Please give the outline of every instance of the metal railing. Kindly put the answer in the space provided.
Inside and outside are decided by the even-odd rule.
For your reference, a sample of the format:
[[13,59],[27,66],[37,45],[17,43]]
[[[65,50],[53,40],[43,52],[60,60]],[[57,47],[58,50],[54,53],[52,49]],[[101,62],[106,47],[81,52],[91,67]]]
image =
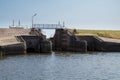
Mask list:
[[59,24],[33,24],[33,28],[42,29],[63,29],[65,27]]

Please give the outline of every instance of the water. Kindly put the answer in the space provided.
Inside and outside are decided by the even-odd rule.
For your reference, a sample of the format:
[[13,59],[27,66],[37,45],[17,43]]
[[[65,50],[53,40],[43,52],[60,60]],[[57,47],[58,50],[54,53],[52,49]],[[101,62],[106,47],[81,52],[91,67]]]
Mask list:
[[52,54],[48,54],[44,55],[45,54],[29,55],[22,55],[12,56],[8,56],[3,59],[0,60],[0,80],[120,80],[120,53],[103,53],[101,52],[89,54],[89,53],[84,54],[78,53],[61,53],[63,52],[55,53],[53,52]]

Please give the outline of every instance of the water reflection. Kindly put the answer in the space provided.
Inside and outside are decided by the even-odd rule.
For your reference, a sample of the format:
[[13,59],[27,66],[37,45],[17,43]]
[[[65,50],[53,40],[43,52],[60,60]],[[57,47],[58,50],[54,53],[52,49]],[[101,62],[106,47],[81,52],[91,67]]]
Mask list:
[[51,54],[45,54],[27,55],[9,56],[8,56],[5,58],[0,60],[0,79],[3,80],[119,80],[120,76],[120,54],[118,53],[106,53],[98,52],[90,54],[88,53],[84,54],[78,53],[74,53],[66,52],[68,53],[58,52],[54,52]]

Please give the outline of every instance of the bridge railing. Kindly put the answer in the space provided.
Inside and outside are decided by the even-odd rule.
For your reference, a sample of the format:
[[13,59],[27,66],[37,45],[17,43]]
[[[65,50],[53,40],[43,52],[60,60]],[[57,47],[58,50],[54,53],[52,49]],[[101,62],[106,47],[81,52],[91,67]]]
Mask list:
[[60,29],[65,27],[60,24],[33,24],[33,28],[46,29]]

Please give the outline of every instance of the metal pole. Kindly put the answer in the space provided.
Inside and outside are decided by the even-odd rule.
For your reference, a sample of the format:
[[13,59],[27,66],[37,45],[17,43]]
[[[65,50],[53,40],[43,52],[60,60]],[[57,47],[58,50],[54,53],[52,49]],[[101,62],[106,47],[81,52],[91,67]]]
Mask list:
[[32,29],[33,27],[33,15],[32,17]]
[[20,28],[20,21],[19,19],[18,25]]
[[34,18],[37,14],[36,12],[32,17],[32,27],[33,29],[34,22]]
[[14,26],[14,19],[13,21],[13,28]]
[[65,26],[65,22],[63,22],[63,29]]

